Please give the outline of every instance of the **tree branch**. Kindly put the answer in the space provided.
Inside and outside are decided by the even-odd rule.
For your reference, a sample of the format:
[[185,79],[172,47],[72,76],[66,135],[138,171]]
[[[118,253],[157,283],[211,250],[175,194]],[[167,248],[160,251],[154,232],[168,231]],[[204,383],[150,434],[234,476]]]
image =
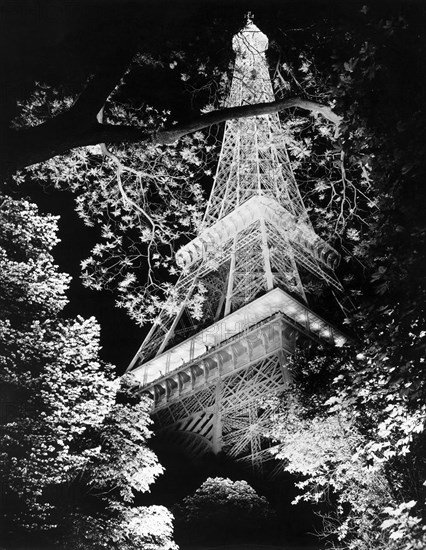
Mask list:
[[310,101],[298,98],[266,103],[227,108],[211,112],[191,119],[154,133],[148,133],[140,128],[133,126],[129,126],[105,124],[99,124],[92,126],[84,139],[91,139],[89,145],[104,142],[113,143],[150,141],[159,144],[171,144],[186,135],[223,122],[232,119],[246,118],[279,112],[291,108],[297,107],[311,112],[320,114],[329,121],[333,122],[338,130],[342,118],[332,111],[330,107]]
[[292,99],[276,101],[274,102],[226,108],[221,110],[215,111],[176,125],[170,129],[160,131],[154,136],[153,141],[160,143],[168,144],[172,143],[184,135],[200,130],[212,125],[221,123],[231,119],[247,118],[257,116],[276,113],[291,108],[297,107],[315,113],[321,114],[325,118],[335,124],[337,129],[339,127],[342,117],[333,112],[330,107],[317,103],[299,98],[292,98]]
[[102,65],[96,73],[88,82],[86,86],[70,110],[76,118],[86,119],[95,117],[105,104],[109,96],[113,91],[131,63],[132,59],[136,52],[136,45],[129,43],[123,47],[120,51],[115,53],[112,59]]
[[[102,102],[109,94],[113,85],[112,73],[95,79],[88,87],[85,98],[67,112],[38,126],[12,132],[10,137],[8,154],[4,156],[3,173],[11,172],[65,153],[74,148],[102,143],[142,143],[171,144],[186,135],[228,120],[271,114],[295,107],[319,114],[335,124],[337,133],[342,119],[327,106],[299,98],[222,109],[198,116],[157,132],[149,133],[136,126],[101,124],[96,121],[96,115],[103,106]],[[85,112],[85,118],[81,117]]]

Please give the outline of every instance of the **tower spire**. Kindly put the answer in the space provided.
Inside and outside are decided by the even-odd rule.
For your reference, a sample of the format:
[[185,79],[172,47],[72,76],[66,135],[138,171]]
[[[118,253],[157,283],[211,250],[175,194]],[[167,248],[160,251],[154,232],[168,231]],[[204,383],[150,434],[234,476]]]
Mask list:
[[253,21],[254,17],[253,13],[249,11],[248,11],[245,16],[245,20],[246,24],[247,25]]

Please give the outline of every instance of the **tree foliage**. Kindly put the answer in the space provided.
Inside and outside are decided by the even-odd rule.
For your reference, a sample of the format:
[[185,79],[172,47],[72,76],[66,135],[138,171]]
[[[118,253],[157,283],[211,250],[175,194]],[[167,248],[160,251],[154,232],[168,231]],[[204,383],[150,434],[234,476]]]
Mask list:
[[[424,445],[424,411],[396,405],[394,393],[388,391],[383,383],[384,377],[376,360],[372,360],[367,373],[363,373],[362,385],[358,385],[361,359],[355,351],[348,350],[344,356],[315,346],[310,352],[300,350],[290,361],[295,376],[294,385],[282,402],[274,420],[272,435],[279,442],[275,457],[283,462],[284,469],[298,476],[297,487],[301,490],[294,503],[302,501],[327,504],[328,512],[324,514],[324,529],[322,535],[334,542],[334,547],[344,549],[367,548],[417,549],[424,545],[425,528],[422,523],[424,492],[422,485],[426,473],[422,456]],[[328,369],[328,376],[322,376],[323,369]]]
[[274,519],[274,514],[266,498],[258,495],[254,489],[245,481],[233,481],[227,478],[216,477],[206,479],[193,495],[188,496],[174,507],[177,532],[184,539],[192,541],[199,540],[229,540],[234,537],[250,539],[257,536],[266,530]]
[[68,517],[88,523],[90,517],[100,530],[91,532],[91,548],[104,547],[113,532],[117,540],[126,539],[127,548],[140,547],[143,541],[155,548],[173,548],[170,512],[161,507],[147,508],[131,506],[136,492],[145,492],[162,470],[154,453],[147,448],[146,441],[150,437],[149,402],[127,396],[126,382],[119,383],[113,374],[112,367],[99,360],[99,326],[94,318],[65,319],[58,316],[65,304],[69,277],[59,271],[50,252],[57,242],[57,219],[50,215],[40,215],[35,206],[27,201],[2,197],[0,212],[0,243],[1,311],[0,315],[2,420],[0,428],[1,454],[1,482],[4,495],[3,526],[9,540],[61,541],[74,548],[76,544],[89,545],[74,537],[83,533],[69,528]]
[[296,355],[292,361],[295,383],[292,394],[284,400],[274,433],[280,443],[277,455],[287,470],[300,476],[300,499],[329,504],[329,514],[325,519],[323,535],[329,537],[337,548],[391,548],[409,550],[425,547],[425,488],[424,433],[426,414],[424,403],[425,381],[423,363],[425,314],[424,305],[425,233],[423,216],[425,167],[421,152],[424,142],[423,82],[425,70],[418,64],[419,52],[425,49],[424,36],[416,32],[419,22],[408,9],[404,17],[395,10],[385,18],[375,17],[374,10],[365,6],[357,16],[364,22],[363,28],[335,23],[335,35],[317,26],[321,47],[329,51],[333,60],[332,71],[319,71],[325,58],[308,47],[300,52],[302,73],[293,66],[287,67],[294,81],[322,90],[318,75],[327,74],[326,89],[335,98],[337,112],[345,111],[345,118],[334,156],[344,155],[345,174],[359,174],[356,179],[364,185],[355,211],[348,217],[342,215],[350,186],[342,180],[338,192],[342,209],[332,206],[333,212],[327,213],[336,182],[327,180],[311,192],[313,215],[320,215],[319,227],[346,217],[341,247],[348,262],[341,272],[355,308],[346,310],[346,324],[357,337],[346,353],[317,349]]
[[[158,311],[162,299],[170,293],[170,285],[164,281],[177,273],[173,258],[176,242],[190,234],[199,224],[204,203],[203,192],[198,182],[203,172],[203,149],[206,145],[204,135],[198,132],[171,146],[162,146],[151,143],[143,147],[123,144],[110,149],[103,144],[90,148],[77,149],[66,155],[54,158],[29,168],[31,177],[62,190],[72,191],[76,197],[76,210],[85,225],[100,228],[100,238],[89,258],[82,262],[82,280],[85,285],[95,290],[106,288],[116,291],[117,305],[126,309],[130,316],[140,324],[152,319]],[[142,104],[136,106],[122,98],[118,90],[104,110],[104,116],[113,124],[128,123],[137,125],[146,129],[160,127],[171,115]],[[44,119],[46,105],[55,104],[56,91],[42,86],[23,107],[22,120],[40,124]],[[18,183],[25,181],[23,173],[14,177]],[[58,107],[68,102],[63,97]]]

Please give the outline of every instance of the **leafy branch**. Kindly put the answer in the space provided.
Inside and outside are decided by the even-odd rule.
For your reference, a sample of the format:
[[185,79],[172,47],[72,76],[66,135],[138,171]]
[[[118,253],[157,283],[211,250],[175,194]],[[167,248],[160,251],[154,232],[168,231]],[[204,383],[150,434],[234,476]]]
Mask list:
[[134,55],[132,48],[128,47],[119,52],[115,63],[107,63],[90,79],[77,99],[68,109],[45,121],[31,126],[21,124],[21,128],[14,128],[9,131],[6,149],[0,169],[3,176],[37,163],[45,161],[79,147],[96,145],[102,143],[116,144],[127,143],[137,143],[141,145],[156,144],[171,144],[187,135],[231,119],[245,118],[280,112],[296,107],[320,115],[335,124],[337,134],[341,119],[330,107],[298,97],[266,103],[220,109],[188,119],[160,130],[154,129],[148,130],[136,124],[128,125],[101,123],[97,116],[129,67]]

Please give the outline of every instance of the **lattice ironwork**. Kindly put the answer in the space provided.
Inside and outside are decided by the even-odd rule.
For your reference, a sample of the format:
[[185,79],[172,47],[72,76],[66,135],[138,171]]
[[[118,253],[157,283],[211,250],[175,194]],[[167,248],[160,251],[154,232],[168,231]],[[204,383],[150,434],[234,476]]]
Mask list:
[[[184,269],[175,289],[176,303],[172,314],[169,306],[164,308],[129,367],[141,383],[142,390],[150,393],[155,400],[154,415],[158,432],[196,456],[210,450],[216,453],[222,451],[259,469],[267,456],[268,443],[264,436],[269,419],[267,411],[262,408],[262,401],[272,394],[283,390],[289,382],[285,358],[292,351],[296,332],[337,345],[345,343],[345,336],[307,307],[304,286],[299,271],[308,272],[340,291],[341,287],[333,272],[339,258],[335,250],[314,233],[298,188],[286,147],[286,137],[277,114],[227,121],[213,187],[198,236],[178,251],[176,261]],[[234,37],[233,43],[236,59],[228,106],[275,101],[265,56],[269,40],[250,20],[244,29]],[[191,316],[190,301],[201,287],[206,292],[202,320],[196,320]]]
[[[201,325],[210,323],[253,300],[263,291],[279,287],[307,301],[299,272],[299,265],[338,290],[342,288],[333,273],[333,268],[338,260],[338,254],[314,232],[298,189],[286,148],[286,139],[277,114],[227,121],[213,188],[199,235],[177,253],[177,262],[186,269],[176,286],[177,313],[172,315],[167,307],[160,315],[131,365],[132,369],[199,330]],[[268,45],[267,37],[250,21],[233,41],[236,58],[232,84],[228,104],[232,106],[275,100],[264,53]],[[201,283],[207,290],[202,323],[193,323],[187,305]]]
[[188,396],[176,401],[171,401],[154,411],[154,417],[158,436],[168,441],[172,441],[184,451],[194,457],[198,457],[207,452],[217,452],[221,451],[238,460],[248,462],[257,470],[261,470],[261,465],[264,460],[264,451],[270,447],[270,442],[265,435],[269,430],[271,421],[269,411],[265,408],[264,401],[273,395],[282,392],[287,386],[287,380],[283,373],[286,361],[285,353],[277,352],[227,377],[220,376],[213,380],[206,389],[201,389]]

